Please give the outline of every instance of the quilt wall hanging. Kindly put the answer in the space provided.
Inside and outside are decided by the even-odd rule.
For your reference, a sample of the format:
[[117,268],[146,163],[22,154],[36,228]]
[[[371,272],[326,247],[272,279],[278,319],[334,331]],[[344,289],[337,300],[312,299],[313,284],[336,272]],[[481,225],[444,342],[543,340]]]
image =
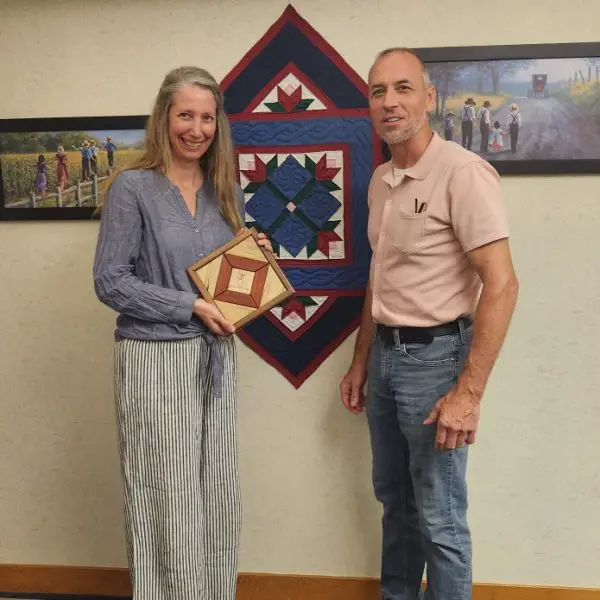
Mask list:
[[239,338],[284,376],[297,389],[359,324],[371,255],[367,234],[367,192],[372,171],[383,159],[381,147],[369,119],[367,85],[330,45],[289,5],[281,16],[224,79],[221,85],[233,132],[239,181],[246,197],[246,225],[269,235],[279,264],[295,289],[295,294],[285,303],[271,310],[238,332]]

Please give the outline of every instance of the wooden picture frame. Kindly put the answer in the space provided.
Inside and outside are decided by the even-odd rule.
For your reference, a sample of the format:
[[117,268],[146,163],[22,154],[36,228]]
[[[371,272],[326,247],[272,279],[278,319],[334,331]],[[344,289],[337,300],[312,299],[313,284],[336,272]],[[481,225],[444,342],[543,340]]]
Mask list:
[[189,267],[187,272],[204,299],[214,305],[227,320],[238,330],[293,295],[294,289],[277,263],[273,255],[259,246],[257,230],[251,228]]

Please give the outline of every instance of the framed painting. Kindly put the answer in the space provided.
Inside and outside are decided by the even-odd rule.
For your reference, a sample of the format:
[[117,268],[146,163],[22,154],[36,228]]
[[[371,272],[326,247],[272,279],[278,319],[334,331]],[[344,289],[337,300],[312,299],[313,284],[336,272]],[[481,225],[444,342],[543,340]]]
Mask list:
[[502,174],[600,173],[600,42],[589,43],[535,44],[528,45],[420,48],[415,51],[425,63],[436,90],[435,106],[430,116],[433,127],[441,136],[460,144],[485,158]]
[[92,218],[114,171],[134,161],[142,152],[147,116],[106,117],[11,119],[0,120],[0,220],[63,220]]

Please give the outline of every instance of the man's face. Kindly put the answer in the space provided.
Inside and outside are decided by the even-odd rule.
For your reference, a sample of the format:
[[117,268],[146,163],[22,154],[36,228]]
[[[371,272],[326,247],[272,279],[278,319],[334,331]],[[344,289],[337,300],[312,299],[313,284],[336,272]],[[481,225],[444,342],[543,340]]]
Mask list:
[[425,85],[421,66],[417,58],[408,53],[392,52],[379,60],[374,64],[369,75],[369,104],[372,121],[379,136],[390,145],[401,143],[411,138],[422,129],[427,120],[427,112],[433,106],[434,92],[433,87]]

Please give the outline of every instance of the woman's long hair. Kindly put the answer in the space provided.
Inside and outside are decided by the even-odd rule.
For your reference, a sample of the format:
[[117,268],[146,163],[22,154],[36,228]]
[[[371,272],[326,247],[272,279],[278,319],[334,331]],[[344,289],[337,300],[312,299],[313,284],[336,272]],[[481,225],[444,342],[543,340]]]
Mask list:
[[[199,160],[205,175],[214,186],[221,212],[235,232],[244,226],[240,214],[236,197],[236,174],[230,125],[224,110],[222,94],[214,77],[207,71],[201,68],[184,66],[173,70],[166,75],[160,88],[151,114],[146,125],[145,147],[142,156],[123,170],[136,169],[159,169],[165,176],[171,169],[171,152],[168,131],[168,115],[173,102],[173,95],[187,85],[196,85],[211,91],[216,102],[216,135],[207,151]],[[118,175],[116,172],[111,181]]]

